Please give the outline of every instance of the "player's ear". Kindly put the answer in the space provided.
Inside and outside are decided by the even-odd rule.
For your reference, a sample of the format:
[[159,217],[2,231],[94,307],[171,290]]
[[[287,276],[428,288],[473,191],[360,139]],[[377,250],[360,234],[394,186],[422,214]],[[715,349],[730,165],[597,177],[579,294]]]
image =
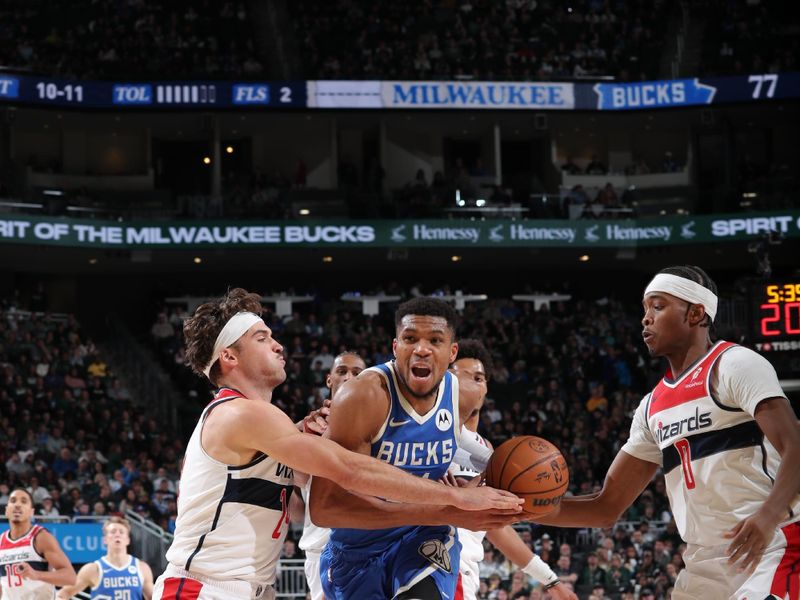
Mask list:
[[396,352],[397,342],[397,338],[393,338],[392,345],[392,353],[395,358],[396,358]]
[[451,365],[454,363],[457,357],[458,349],[458,343],[454,341],[451,345],[450,355],[450,359],[449,361]]
[[690,325],[695,326],[704,322],[706,314],[703,306],[699,304],[692,304],[689,310],[689,321]]

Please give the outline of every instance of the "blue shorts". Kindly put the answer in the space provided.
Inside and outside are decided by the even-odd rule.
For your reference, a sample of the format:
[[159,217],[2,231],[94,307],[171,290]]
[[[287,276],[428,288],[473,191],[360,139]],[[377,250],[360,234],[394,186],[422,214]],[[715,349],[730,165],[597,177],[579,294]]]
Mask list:
[[458,577],[461,545],[454,527],[441,527],[421,526],[413,528],[399,540],[387,547],[377,548],[355,549],[330,541],[322,553],[320,561],[320,575],[326,600],[387,600],[411,588],[424,578],[429,577],[435,582],[443,600],[453,600]]

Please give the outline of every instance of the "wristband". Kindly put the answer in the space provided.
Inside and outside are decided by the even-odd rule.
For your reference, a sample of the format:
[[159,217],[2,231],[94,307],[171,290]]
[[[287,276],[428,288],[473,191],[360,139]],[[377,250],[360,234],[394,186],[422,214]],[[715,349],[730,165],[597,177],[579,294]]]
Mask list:
[[534,555],[530,562],[521,570],[524,572],[539,581],[546,584],[545,589],[548,589],[560,581],[557,576],[552,570],[541,558],[536,555]]
[[557,579],[543,586],[543,590],[546,591],[550,590],[552,588],[561,583],[561,579]]

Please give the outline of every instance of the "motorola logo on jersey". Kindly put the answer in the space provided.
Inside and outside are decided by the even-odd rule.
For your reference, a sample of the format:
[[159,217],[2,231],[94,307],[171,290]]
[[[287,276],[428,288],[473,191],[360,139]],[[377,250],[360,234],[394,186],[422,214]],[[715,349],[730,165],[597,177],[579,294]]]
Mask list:
[[443,408],[438,411],[435,418],[437,428],[441,431],[446,431],[452,427],[452,418],[451,414],[449,410]]
[[440,440],[442,441],[414,442],[394,442],[383,440],[376,456],[378,459],[398,467],[403,466],[433,466],[443,464],[448,465],[453,460],[453,439]]
[[658,428],[655,432],[656,441],[660,443],[664,441],[686,433],[690,433],[712,426],[711,412],[699,413],[699,408],[696,408],[693,416],[671,423],[666,423],[658,422]]

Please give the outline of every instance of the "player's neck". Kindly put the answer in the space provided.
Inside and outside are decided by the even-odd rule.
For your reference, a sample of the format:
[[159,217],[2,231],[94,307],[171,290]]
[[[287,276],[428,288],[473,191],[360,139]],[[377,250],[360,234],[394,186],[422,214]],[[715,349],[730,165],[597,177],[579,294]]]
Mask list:
[[23,523],[10,523],[9,532],[9,536],[13,539],[18,539],[22,537],[29,532],[32,527],[32,522],[25,522]]
[[127,565],[130,559],[126,549],[120,549],[119,551],[115,551],[109,550],[105,558],[107,562],[116,567],[121,568]]
[[691,341],[687,346],[666,355],[673,378],[678,378],[688,368],[707,353],[712,343],[704,331],[702,336],[698,336],[697,339]]
[[402,379],[399,379],[399,386],[400,392],[409,403],[417,414],[421,416],[425,415],[428,411],[432,409],[438,396],[439,386],[436,386],[432,392],[423,397],[414,395]]
[[220,387],[227,387],[235,390],[241,393],[246,398],[257,400],[263,400],[267,402],[271,402],[273,388],[269,386],[262,386],[255,382],[249,380],[238,373],[231,373],[224,380],[219,382]]

